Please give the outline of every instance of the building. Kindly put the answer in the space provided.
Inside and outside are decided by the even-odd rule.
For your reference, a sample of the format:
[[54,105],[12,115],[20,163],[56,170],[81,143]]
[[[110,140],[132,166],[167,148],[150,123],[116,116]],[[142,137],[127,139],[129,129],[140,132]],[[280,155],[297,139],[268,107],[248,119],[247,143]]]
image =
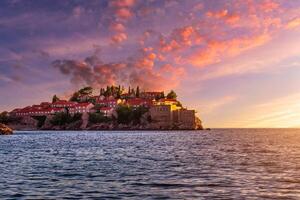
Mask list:
[[108,107],[102,107],[98,110],[102,113],[104,113],[102,114],[106,117],[111,117],[113,114],[114,108]]
[[141,107],[145,107],[149,108],[153,105],[153,101],[148,99],[136,98],[131,98],[133,99],[128,99],[126,102],[127,105],[132,107],[134,108]]
[[164,96],[164,92],[143,92],[140,94],[140,98],[149,99],[154,100],[152,99],[157,99],[165,97]]
[[172,116],[171,105],[157,105],[150,107],[150,109],[149,110],[152,122],[158,127],[155,128],[160,129],[168,129],[172,128],[173,120]]
[[107,107],[116,109],[115,108],[124,101],[120,100],[122,99],[102,99],[104,100],[100,100],[96,101],[96,105],[98,105],[102,107]]
[[66,108],[74,106],[78,103],[77,102],[73,102],[64,100],[60,100],[56,102],[55,102],[50,105],[50,107],[55,108]]
[[93,109],[93,104],[91,103],[78,103],[68,108],[68,110],[70,114],[83,113],[89,113],[91,109],[92,107]]
[[149,111],[151,116],[152,124],[158,129],[170,129],[174,128],[183,129],[196,129],[196,121],[195,110],[189,110],[181,108],[179,109],[172,110],[172,105],[164,105],[160,104],[162,105],[155,105],[151,107]]
[[86,102],[90,100],[92,98],[91,95],[86,94],[83,94],[79,95],[77,99],[78,99],[79,102]]
[[61,112],[63,112],[66,110],[63,108],[41,108],[33,106],[31,108],[30,106],[22,109],[18,109],[16,112],[15,110],[13,111],[15,116],[44,116]]
[[166,98],[158,100],[155,104],[158,105],[169,105],[171,106],[171,110],[173,111],[175,110],[182,109],[182,107],[180,103],[175,99],[167,99]]
[[40,106],[44,108],[49,108],[51,104],[50,102],[43,102],[39,104],[41,105]]
[[180,109],[178,110],[173,111],[173,121],[176,125],[177,126],[181,129],[196,129],[196,121],[195,110]]

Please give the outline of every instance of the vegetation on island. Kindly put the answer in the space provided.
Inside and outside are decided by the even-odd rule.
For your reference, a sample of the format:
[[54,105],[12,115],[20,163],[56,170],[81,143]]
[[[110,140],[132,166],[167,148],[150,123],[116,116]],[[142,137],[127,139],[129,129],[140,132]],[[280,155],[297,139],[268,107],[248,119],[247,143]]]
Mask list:
[[54,95],[52,98],[52,103],[54,103],[60,100],[57,96],[58,95]]
[[50,122],[52,125],[57,126],[62,126],[68,124],[75,123],[73,122],[80,121],[82,118],[82,114],[78,113],[77,113],[73,115],[68,114],[70,113],[60,112],[55,114]]
[[120,106],[116,109],[117,115],[117,122],[120,124],[128,124],[132,123],[135,124],[139,124],[142,116],[149,110],[148,108],[144,107],[133,108],[128,106],[122,106],[124,105]]
[[1,113],[0,114],[0,123],[5,124],[15,123],[19,123],[21,120],[21,118],[19,117],[8,115],[10,114],[6,111],[5,111]]

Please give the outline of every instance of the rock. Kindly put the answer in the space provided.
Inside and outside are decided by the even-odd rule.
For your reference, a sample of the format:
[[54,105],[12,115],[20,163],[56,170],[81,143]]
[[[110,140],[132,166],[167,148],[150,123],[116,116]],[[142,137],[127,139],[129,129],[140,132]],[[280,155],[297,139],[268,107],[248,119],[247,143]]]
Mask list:
[[80,129],[85,130],[87,128],[89,116],[88,113],[84,113],[83,112],[82,116],[81,120],[82,118],[82,122],[80,128]]
[[197,116],[196,118],[196,122],[195,120],[196,126],[196,128],[194,129],[199,130],[203,130],[203,127],[202,122]]
[[3,124],[0,123],[0,135],[9,135],[13,134],[13,130],[7,126]]

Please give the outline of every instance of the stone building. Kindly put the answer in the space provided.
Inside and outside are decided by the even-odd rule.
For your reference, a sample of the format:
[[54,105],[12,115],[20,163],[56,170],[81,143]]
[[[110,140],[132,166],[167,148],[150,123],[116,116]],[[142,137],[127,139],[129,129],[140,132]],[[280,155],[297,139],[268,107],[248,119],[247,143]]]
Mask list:
[[180,109],[178,110],[173,111],[173,121],[176,126],[180,129],[196,129],[196,121],[195,110]]
[[181,129],[189,129],[193,130],[196,129],[196,121],[195,110],[188,110],[183,108],[179,109],[172,110],[172,105],[156,105],[151,107],[149,111],[150,113],[153,128],[158,129],[174,129],[172,128]]
[[152,106],[149,110],[152,122],[153,128],[158,129],[168,129],[172,128],[172,116],[171,105],[154,105],[156,106]]

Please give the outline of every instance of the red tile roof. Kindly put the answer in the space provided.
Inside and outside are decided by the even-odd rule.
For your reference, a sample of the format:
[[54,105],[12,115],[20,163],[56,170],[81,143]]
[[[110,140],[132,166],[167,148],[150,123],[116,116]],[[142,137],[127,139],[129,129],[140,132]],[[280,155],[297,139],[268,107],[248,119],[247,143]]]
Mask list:
[[107,107],[102,107],[98,110],[103,111],[113,110],[113,108]]
[[175,99],[161,99],[158,101],[164,102],[168,101],[177,102],[177,100]]
[[152,100],[139,98],[132,98],[134,99],[129,99],[128,98],[127,103],[132,106],[137,105],[151,105],[153,104]]

